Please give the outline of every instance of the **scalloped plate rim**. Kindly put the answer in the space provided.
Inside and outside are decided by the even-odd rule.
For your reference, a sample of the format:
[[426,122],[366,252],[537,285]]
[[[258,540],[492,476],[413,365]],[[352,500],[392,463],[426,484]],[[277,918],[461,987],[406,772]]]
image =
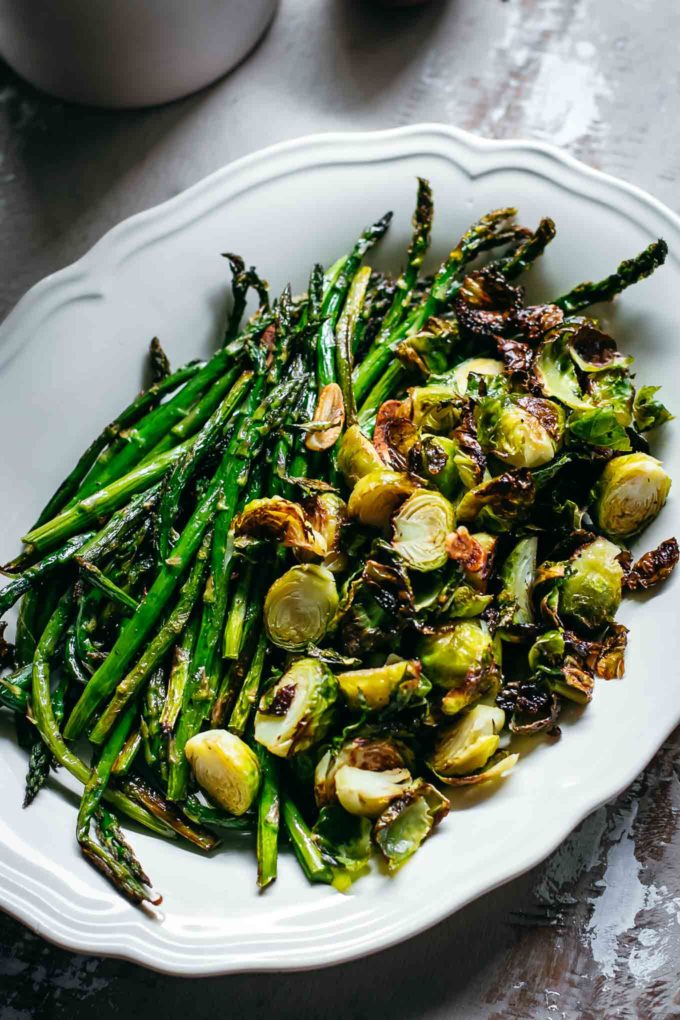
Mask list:
[[[471,177],[476,177],[460,155],[488,154],[497,157],[496,169],[513,164],[504,162],[503,155],[515,152],[519,158],[518,168],[531,171],[525,160],[532,155],[548,160],[548,167],[568,169],[573,178],[601,186],[610,195],[625,196],[658,217],[680,237],[680,216],[643,189],[589,166],[546,142],[516,139],[487,139],[445,124],[427,123],[378,131],[318,133],[272,145],[245,156],[216,171],[172,198],[130,217],[113,227],[77,261],[42,279],[24,295],[0,327],[0,365],[12,352],[12,335],[22,332],[35,314],[50,314],[51,294],[57,295],[70,285],[80,288],[74,296],[99,295],[99,291],[86,288],[89,279],[109,264],[109,256],[132,254],[140,245],[124,251],[127,236],[147,244],[166,233],[153,228],[202,197],[207,200],[239,175],[267,167],[263,180],[275,180],[281,172],[276,163],[290,155],[306,156],[301,165],[312,167],[323,163],[326,152],[339,151],[338,162],[350,162],[357,152],[345,153],[345,147],[404,142],[400,157],[417,153],[416,142],[435,138],[451,147],[450,158]],[[400,943],[439,923],[472,901],[528,871],[554,851],[586,816],[629,786],[680,721],[680,702],[675,713],[657,728],[653,742],[643,750],[610,782],[604,779],[592,796],[562,804],[563,824],[554,826],[540,844],[535,838],[516,865],[479,884],[479,888],[462,897],[448,897],[398,932],[374,938],[367,948],[363,943],[353,949],[321,947],[312,960],[271,962],[258,958],[256,949],[250,946],[251,957],[215,959],[203,966],[186,945],[187,959],[178,964],[179,945],[143,944],[139,936],[82,928],[67,930],[69,919],[50,917],[48,905],[42,908],[22,898],[12,868],[0,859],[0,908],[52,943],[69,950],[127,960],[164,974],[201,977],[232,973],[302,971],[346,962]],[[621,203],[590,194],[620,214],[637,223]],[[390,157],[378,153],[366,156],[374,163]],[[228,197],[254,186],[252,181]]]

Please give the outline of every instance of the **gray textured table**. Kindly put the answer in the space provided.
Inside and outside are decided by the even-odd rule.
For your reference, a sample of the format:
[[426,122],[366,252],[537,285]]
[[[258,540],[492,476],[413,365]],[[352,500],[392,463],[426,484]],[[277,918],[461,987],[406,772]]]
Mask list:
[[[488,136],[537,138],[555,142],[591,164],[640,184],[677,209],[680,162],[678,42],[680,38],[680,5],[670,0],[452,0],[388,15],[359,0],[283,0],[280,14],[259,49],[231,76],[196,96],[159,110],[111,114],[71,107],[38,94],[0,69],[0,254],[4,262],[0,312],[4,315],[34,281],[76,259],[110,227],[126,216],[173,195],[230,160],[271,142],[319,130],[386,127],[426,120],[447,121]],[[192,982],[163,978],[122,962],[78,957],[50,947],[11,920],[0,916],[0,1020],[163,1015],[166,1019],[232,1014],[245,1018],[459,1018],[680,1018],[680,730],[627,792],[591,816],[543,866],[487,896],[424,935],[376,957],[316,974],[252,976]]]

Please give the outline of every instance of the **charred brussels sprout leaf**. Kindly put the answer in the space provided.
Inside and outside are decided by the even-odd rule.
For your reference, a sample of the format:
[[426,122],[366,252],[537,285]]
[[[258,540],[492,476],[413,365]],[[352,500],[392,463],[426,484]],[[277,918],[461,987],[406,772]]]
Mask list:
[[616,539],[627,539],[642,531],[658,514],[665,504],[671,485],[670,479],[657,459],[645,453],[633,453],[613,458],[605,467],[595,489],[594,515],[597,522],[604,533]]
[[655,586],[668,578],[677,564],[679,556],[678,542],[674,537],[663,542],[655,549],[645,554],[637,560],[633,566],[626,570],[623,582],[624,588],[629,591],[646,590]]
[[468,391],[468,384],[470,376],[494,377],[502,374],[504,369],[504,363],[497,359],[481,358],[471,358],[461,362],[451,374],[451,382],[456,392],[461,396],[465,396]]
[[260,702],[255,719],[254,733],[256,741],[264,746],[274,755],[285,758],[301,753],[320,741],[326,734],[333,720],[338,691],[337,680],[328,668],[317,660],[306,658],[295,661],[272,688],[266,691]]
[[391,872],[398,870],[416,851],[431,832],[433,828],[449,811],[448,803],[436,789],[429,784],[420,781],[404,794],[393,801],[376,821],[373,832],[375,842],[383,855]]
[[[569,337],[569,351],[575,363],[581,371],[588,373],[598,373],[615,368],[627,368],[634,360],[619,353],[614,339],[600,330],[593,321],[585,319],[573,319],[566,322],[564,328],[564,335]],[[570,326],[574,329],[570,336]]]
[[532,599],[533,586],[536,570],[538,540],[534,536],[520,540],[515,546],[501,568],[500,577],[503,587],[498,597],[502,623],[507,626],[514,625],[527,625],[534,622]]
[[408,470],[410,452],[418,439],[419,431],[409,417],[410,405],[408,401],[390,400],[383,403],[378,411],[373,436],[373,444],[383,463],[396,471]]
[[215,802],[233,815],[242,815],[251,807],[260,787],[260,768],[257,757],[251,748],[237,736],[225,730],[209,730],[196,734],[186,744],[186,755],[198,783]]
[[616,411],[602,407],[581,413],[571,414],[568,425],[571,435],[580,441],[595,446],[604,447],[620,451],[629,451],[631,447],[630,439],[625,429],[619,422]]
[[653,386],[642,386],[635,395],[633,406],[633,413],[638,431],[643,432],[657,428],[674,417],[662,403],[654,398],[660,387]]
[[339,804],[332,804],[322,808],[312,831],[313,835],[323,854],[330,859],[335,866],[340,866],[354,876],[361,872],[367,867],[371,853],[371,824],[367,819],[349,814]]
[[501,684],[500,669],[493,663],[487,667],[469,672],[458,686],[448,689],[441,702],[441,709],[445,716],[452,716],[457,714],[482,698],[495,698],[500,689]]
[[539,348],[534,365],[534,370],[538,384],[544,396],[554,398],[573,410],[588,410],[591,406],[584,396],[569,349],[566,334],[559,328],[549,334]]
[[318,645],[325,635],[338,607],[338,595],[333,574],[325,568],[317,565],[299,565],[292,568],[276,580],[267,593],[264,605],[264,620],[268,636],[279,647],[293,651],[303,650],[308,644]]
[[448,500],[440,493],[429,490],[419,490],[414,493],[404,502],[392,520],[393,530],[392,545],[412,570],[426,572],[439,569],[447,562],[447,537],[454,525],[454,511]]
[[497,649],[488,627],[483,621],[473,620],[462,620],[446,628],[420,638],[417,648],[425,675],[434,683],[443,688],[454,688],[463,683],[468,675],[484,669],[497,661]]
[[606,539],[599,537],[592,542],[580,549],[569,563],[566,575],[560,589],[559,608],[562,615],[589,630],[594,630],[613,620],[620,603],[622,592],[623,570],[619,561],[620,548]]

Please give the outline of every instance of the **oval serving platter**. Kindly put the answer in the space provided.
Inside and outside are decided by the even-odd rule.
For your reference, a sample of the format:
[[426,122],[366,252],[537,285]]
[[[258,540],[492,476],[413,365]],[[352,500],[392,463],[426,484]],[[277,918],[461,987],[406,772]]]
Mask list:
[[[222,250],[238,251],[267,277],[275,291],[289,281],[302,290],[310,267],[318,259],[330,263],[349,247],[361,228],[391,207],[394,224],[371,264],[396,267],[406,247],[417,174],[431,179],[436,203],[433,264],[477,215],[500,205],[517,204],[521,221],[531,225],[547,214],[557,221],[558,236],[531,276],[530,297],[547,299],[585,278],[598,278],[660,235],[668,241],[671,255],[663,269],[600,311],[625,351],[638,356],[638,382],[664,384],[664,402],[680,409],[680,310],[680,218],[640,190],[592,170],[547,145],[483,140],[446,126],[426,125],[375,133],[318,135],[269,148],[230,165],[170,201],[124,222],[104,237],[80,262],[42,281],[25,296],[0,329],[0,435],[12,437],[2,445],[3,498],[0,502],[0,562],[16,553],[15,541],[89,441],[139,387],[148,339],[158,334],[175,364],[211,350],[222,317],[226,282]],[[680,580],[676,575],[657,599],[628,599],[619,618],[631,628],[625,680],[599,684],[592,705],[564,728],[560,742],[538,744],[493,796],[457,795],[448,819],[408,865],[390,880],[376,867],[345,896],[328,887],[308,885],[294,861],[284,852],[278,880],[265,894],[257,894],[252,849],[235,841],[209,859],[140,832],[131,837],[164,902],[156,918],[126,904],[80,857],[74,835],[74,789],[60,772],[27,812],[21,806],[26,759],[15,743],[8,713],[0,713],[0,760],[4,777],[0,816],[0,906],[46,937],[73,950],[119,956],[164,972],[193,976],[255,970],[290,970],[324,966],[365,955],[410,937],[542,860],[591,811],[632,782],[680,718],[680,630],[677,626]],[[642,539],[647,548],[680,531],[680,499],[672,492],[667,508]],[[672,424],[654,448],[680,487],[680,444]]]

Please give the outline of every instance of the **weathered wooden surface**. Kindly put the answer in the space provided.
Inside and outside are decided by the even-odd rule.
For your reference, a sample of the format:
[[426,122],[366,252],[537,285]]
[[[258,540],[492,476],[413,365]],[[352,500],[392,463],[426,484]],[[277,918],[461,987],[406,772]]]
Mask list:
[[[556,142],[587,162],[644,186],[677,209],[680,156],[678,50],[680,6],[672,0],[433,0],[421,8],[388,13],[359,0],[283,0],[281,13],[258,51],[231,76],[204,93],[160,110],[113,114],[74,108],[35,94],[7,72],[0,72],[0,257],[4,258],[0,311],[4,315],[33,282],[80,256],[108,228],[130,214],[173,195],[220,165],[270,142],[319,130],[384,127],[436,119],[496,137],[532,137]],[[370,1017],[500,1020],[507,1018],[680,1018],[680,730],[671,738],[641,778],[615,802],[593,814],[542,867],[477,902],[423,936],[373,958],[317,974],[248,976],[193,983],[160,977],[120,962],[76,957],[50,947],[7,918],[0,918],[0,1020],[135,1016],[201,1017],[235,1014],[245,1019]]]

